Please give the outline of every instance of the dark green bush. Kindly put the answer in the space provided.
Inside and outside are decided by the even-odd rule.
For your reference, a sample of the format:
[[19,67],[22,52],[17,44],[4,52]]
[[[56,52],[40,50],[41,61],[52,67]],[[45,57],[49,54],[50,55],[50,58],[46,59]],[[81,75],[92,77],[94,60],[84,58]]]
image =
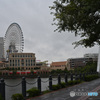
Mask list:
[[[18,94],[13,94],[11,98],[13,99],[11,100],[24,100],[24,98],[22,94],[16,93]],[[0,98],[0,100],[1,100],[1,99]]]
[[43,94],[51,92],[49,91],[51,90],[46,90],[42,92]]
[[52,85],[52,90],[57,90],[61,88],[62,87],[58,84],[56,85]]
[[74,85],[82,82],[79,80],[72,80],[74,81],[70,81],[69,80],[68,85]]
[[29,97],[32,97],[40,95],[40,91],[36,88],[32,88],[26,91],[27,92]]
[[3,100],[1,94],[0,95],[0,100]]
[[73,84],[77,84],[81,82],[80,80],[75,80],[74,79]]
[[68,85],[73,85],[73,81],[68,81]]
[[65,82],[61,82],[61,85],[60,83],[61,88],[65,88],[66,87],[66,83]]
[[86,76],[85,77],[85,81],[91,81],[100,77],[97,75],[88,75]]

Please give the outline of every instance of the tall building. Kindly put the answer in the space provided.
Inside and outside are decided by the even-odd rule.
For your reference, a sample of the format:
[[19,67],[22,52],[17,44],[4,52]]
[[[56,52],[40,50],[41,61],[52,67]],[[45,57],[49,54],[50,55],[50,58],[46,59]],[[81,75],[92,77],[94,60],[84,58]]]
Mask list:
[[2,57],[3,59],[4,55],[4,38],[2,37],[0,37],[0,61]]
[[92,58],[94,60],[92,61],[97,61],[98,59],[98,53],[86,53],[88,54],[84,54],[84,58]]
[[83,67],[89,62],[93,62],[93,59],[91,58],[71,58],[67,60],[68,64],[67,62],[67,67],[71,69],[73,69],[77,67]]

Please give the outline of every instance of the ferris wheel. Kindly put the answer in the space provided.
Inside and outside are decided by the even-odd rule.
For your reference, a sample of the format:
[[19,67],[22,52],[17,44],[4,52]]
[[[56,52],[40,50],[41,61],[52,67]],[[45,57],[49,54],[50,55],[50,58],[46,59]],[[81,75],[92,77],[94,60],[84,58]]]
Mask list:
[[10,53],[15,53],[16,52],[20,53],[23,52],[24,44],[24,39],[22,31],[20,27],[17,23],[12,23],[8,28],[5,35],[4,48],[4,54],[6,59],[8,55],[9,56]]

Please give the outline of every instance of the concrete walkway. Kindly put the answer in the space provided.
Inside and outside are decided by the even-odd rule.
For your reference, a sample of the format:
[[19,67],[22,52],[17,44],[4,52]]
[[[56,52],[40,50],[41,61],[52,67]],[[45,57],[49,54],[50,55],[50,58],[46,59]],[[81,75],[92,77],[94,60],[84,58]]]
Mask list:
[[84,92],[82,93],[87,92],[91,92],[95,91],[100,92],[100,78],[95,80],[94,80],[90,82],[86,82],[82,83],[81,84],[66,88],[58,90],[59,91],[54,91],[40,96],[29,99],[26,100],[100,100],[100,95],[96,97],[94,96],[95,97],[83,96],[76,96],[72,97],[70,96],[70,92],[73,91],[76,93],[77,92]]

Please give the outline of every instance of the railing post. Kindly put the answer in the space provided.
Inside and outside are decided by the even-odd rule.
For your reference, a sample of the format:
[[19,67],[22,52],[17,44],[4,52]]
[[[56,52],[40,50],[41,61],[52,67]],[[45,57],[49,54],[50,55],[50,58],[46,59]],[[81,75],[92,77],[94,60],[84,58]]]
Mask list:
[[22,77],[22,94],[25,99],[26,96],[26,82],[25,77]]
[[37,83],[38,90],[41,92],[41,80],[40,76],[38,76]]
[[49,89],[51,92],[52,88],[52,76],[50,74],[49,79]]
[[3,78],[2,77],[0,84],[0,93],[3,99],[4,100],[5,100],[5,83]]
[[73,81],[73,74],[71,72],[71,81]]
[[66,86],[68,83],[68,77],[66,73],[65,75],[65,80]]
[[61,77],[59,73],[58,75],[58,83],[60,86],[61,82]]

